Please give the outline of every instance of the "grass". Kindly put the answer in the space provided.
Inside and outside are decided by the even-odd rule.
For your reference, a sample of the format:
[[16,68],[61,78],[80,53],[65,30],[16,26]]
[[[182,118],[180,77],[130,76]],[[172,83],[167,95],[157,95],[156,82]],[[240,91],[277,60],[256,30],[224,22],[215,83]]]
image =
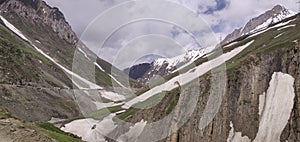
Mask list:
[[[245,39],[236,45],[227,48],[224,50],[231,50],[235,48],[252,40],[254,40],[254,42],[248,47],[239,54],[227,62],[227,70],[229,73],[240,65],[245,63],[248,59],[251,60],[251,55],[258,57],[267,53],[271,53],[278,57],[282,55],[285,51],[285,50],[293,48],[295,45],[294,40],[299,39],[300,35],[299,30],[300,32],[300,27],[298,26],[293,29],[286,29],[278,31],[277,29],[281,27],[271,29],[261,34],[251,38]],[[273,38],[276,36],[281,33],[285,33],[284,34],[278,38]],[[295,21],[298,22],[299,20]]]
[[120,114],[117,115],[118,118],[122,120],[126,120],[127,119],[131,117],[129,116],[131,116],[136,113],[136,112],[140,110],[141,109],[134,108],[132,107],[130,108],[124,112]]
[[53,124],[46,122],[44,123],[39,124],[39,127],[43,128],[44,131],[51,137],[59,142],[81,142],[81,140],[76,136],[72,134],[68,133],[65,132],[56,127]]
[[[12,34],[12,32],[4,27],[4,26],[0,24],[0,39],[2,44],[6,44],[8,46],[15,47],[21,51],[22,53],[26,53],[31,54],[37,57],[45,63],[47,64],[51,64],[53,63],[41,54],[36,51],[33,47],[21,39],[16,35]],[[13,41],[15,42],[12,42]]]
[[122,110],[121,106],[112,106],[114,107],[109,107],[101,109],[98,110],[90,113],[85,116],[88,118],[95,118],[100,119],[104,118],[104,117],[109,115],[109,114],[117,112]]
[[160,102],[165,96],[167,93],[168,92],[164,92],[154,95],[142,102],[139,102],[133,105],[134,108],[148,108],[153,106]]
[[10,113],[6,112],[0,111],[0,115],[8,115]]

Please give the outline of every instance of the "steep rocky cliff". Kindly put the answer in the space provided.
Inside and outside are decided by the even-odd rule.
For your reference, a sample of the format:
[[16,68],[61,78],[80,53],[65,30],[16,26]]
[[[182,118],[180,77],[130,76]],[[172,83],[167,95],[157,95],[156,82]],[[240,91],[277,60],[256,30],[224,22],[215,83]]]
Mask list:
[[78,41],[76,34],[73,32],[71,27],[66,21],[63,14],[57,9],[59,8],[53,8],[47,5],[44,1],[40,0],[2,0],[0,3],[0,10],[1,8],[0,14],[13,17],[14,17],[16,13],[17,15],[22,17],[27,20],[32,21],[30,22],[36,26],[40,26],[37,24],[43,24],[48,26],[52,28],[52,30],[58,34],[61,39],[65,40],[69,43],[72,44],[76,44]]

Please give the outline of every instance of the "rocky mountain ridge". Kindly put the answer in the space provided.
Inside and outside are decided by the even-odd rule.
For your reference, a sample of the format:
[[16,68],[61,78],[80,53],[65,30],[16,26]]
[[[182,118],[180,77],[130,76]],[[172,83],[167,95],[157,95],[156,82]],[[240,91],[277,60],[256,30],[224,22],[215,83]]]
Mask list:
[[75,33],[73,32],[71,27],[66,20],[62,12],[60,12],[58,8],[53,8],[46,4],[44,1],[40,0],[1,0],[0,3],[0,15],[15,16],[11,14],[17,14],[17,15],[29,20],[37,26],[40,26],[37,24],[43,24],[48,26],[52,28],[52,30],[58,34],[61,39],[65,40],[69,43],[71,44],[75,44],[79,41]]
[[280,5],[276,5],[270,10],[269,10],[262,14],[257,17],[253,18],[245,24],[246,25],[238,29],[236,29],[231,33],[225,37],[223,41],[220,43],[223,45],[228,43],[244,35],[246,35],[257,31],[267,27],[272,24],[276,23],[284,19],[292,16],[296,14],[295,12],[291,11]]

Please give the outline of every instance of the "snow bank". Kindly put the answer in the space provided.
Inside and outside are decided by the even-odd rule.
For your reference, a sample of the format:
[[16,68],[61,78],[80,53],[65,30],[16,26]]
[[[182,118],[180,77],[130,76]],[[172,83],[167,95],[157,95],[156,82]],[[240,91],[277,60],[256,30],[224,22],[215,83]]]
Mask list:
[[229,135],[227,139],[227,142],[251,142],[251,140],[246,136],[243,137],[241,132],[235,132],[234,129],[233,124],[231,121],[230,124],[231,129],[229,133]]
[[107,91],[100,91],[101,96],[107,99],[111,100],[115,102],[122,101],[126,99],[123,95],[120,95],[116,93]]
[[272,75],[272,78],[269,84],[269,87],[265,96],[264,101],[260,102],[260,106],[263,105],[263,108],[261,113],[261,117],[259,125],[259,129],[256,137],[254,141],[255,142],[260,142],[264,141],[273,142],[279,142],[281,134],[289,120],[292,110],[294,103],[294,99],[295,95],[294,90],[294,78],[290,75],[279,72],[277,72]]
[[[280,137],[282,132],[287,124],[291,114],[294,103],[294,99],[295,95],[293,85],[294,87],[294,78],[290,75],[279,72],[275,72],[272,76],[267,92],[259,96],[259,110],[260,120],[258,132],[253,142],[280,142]],[[234,132],[232,121],[230,124],[231,129],[228,137],[227,142],[249,142],[251,141],[247,136],[242,137],[240,132]]]
[[27,41],[29,41],[22,33],[21,31],[20,31],[14,26],[3,17],[0,15],[1,20],[3,21],[6,26],[7,27],[16,34],[23,39]]
[[147,122],[142,120],[142,121],[135,124],[134,126],[130,127],[130,130],[126,133],[120,136],[117,140],[119,142],[136,142],[138,137],[143,131],[144,127],[146,126]]
[[114,116],[115,118],[115,114],[110,114],[109,116],[105,117],[102,121],[91,119],[84,119],[72,121],[72,122],[67,124],[63,127],[60,129],[66,132],[69,132],[76,135],[80,137],[82,137],[83,140],[89,142],[101,142],[105,141],[105,140],[104,136],[108,135],[111,132],[117,127],[114,123],[112,119]]
[[117,103],[111,102],[107,103],[97,102],[96,101],[92,102],[96,105],[98,111],[99,110],[105,108],[117,106],[124,104],[125,103]]
[[288,28],[297,26],[294,24],[291,25],[289,25],[276,29],[278,30],[282,30]]
[[127,109],[133,105],[139,102],[143,102],[144,101],[150,97],[163,91],[170,90],[171,90],[177,87],[177,86],[173,84],[178,81],[181,86],[183,85],[190,82],[196,78],[206,73],[212,69],[221,65],[226,61],[230,60],[232,58],[238,54],[251,44],[255,41],[254,40],[244,45],[234,49],[233,50],[218,57],[202,64],[192,69],[186,73],[182,74],[179,75],[159,86],[157,86],[137,97],[129,101],[122,106],[122,108]]

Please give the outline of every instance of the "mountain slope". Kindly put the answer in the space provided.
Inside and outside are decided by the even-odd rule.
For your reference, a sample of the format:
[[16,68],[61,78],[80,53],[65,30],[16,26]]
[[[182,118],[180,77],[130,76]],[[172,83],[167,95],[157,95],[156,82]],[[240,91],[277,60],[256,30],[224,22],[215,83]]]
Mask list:
[[[210,73],[200,76],[197,87],[192,84],[181,88],[180,98],[190,98],[194,89],[200,89],[197,105],[190,118],[178,131],[174,130],[174,135],[177,135],[175,141],[193,141],[197,140],[206,141],[240,141],[243,139],[247,141],[299,141],[298,129],[299,119],[299,98],[300,78],[299,73],[300,45],[299,47],[300,36],[299,32],[300,28],[300,19],[299,15],[283,21],[266,30],[238,40],[236,44],[224,48],[225,53],[254,40],[252,44],[227,62],[227,73],[228,79],[224,97],[219,110],[213,118],[211,122],[207,122],[208,125],[201,130],[198,124],[203,124],[201,120],[205,113],[205,105],[209,103],[209,95],[213,95],[211,91],[204,91],[211,87],[211,81],[214,75]],[[126,119],[126,121],[135,122],[142,120],[148,122],[153,122],[153,120],[159,120],[165,117],[168,107],[161,107],[170,103],[175,94],[172,95],[167,95],[157,106],[150,109],[140,110]],[[149,134],[149,131],[144,130],[140,137],[142,141],[144,137],[153,135],[158,137],[162,135],[163,130],[156,133]],[[187,115],[188,110],[183,107],[179,114]],[[273,38],[280,34],[284,34],[279,38]],[[164,108],[166,112],[157,113]],[[230,137],[232,133],[235,133],[234,137]],[[215,78],[218,82],[222,80]],[[168,127],[165,131],[170,131]],[[277,119],[279,115],[281,118]]]
[[[165,77],[165,76],[170,74],[175,71],[180,70],[178,69],[184,68],[185,65],[188,65],[192,63],[197,59],[205,55],[210,52],[213,48],[204,48],[206,49],[191,50],[184,54],[175,57],[169,58],[159,58],[155,60],[150,64],[147,63],[143,64],[136,65],[130,68],[129,74],[130,77],[134,77],[132,78],[139,80],[137,81],[143,84],[148,85],[149,85],[151,79],[155,78],[155,76]],[[139,76],[131,75],[130,74],[134,74],[133,73],[137,74],[141,74]]]
[[[300,32],[300,15],[296,15],[274,24],[263,30],[243,36],[237,39],[234,44],[228,45],[222,47],[224,52],[221,56],[215,56],[216,51],[208,56],[212,56],[212,60],[207,61],[206,57],[198,58],[194,63],[197,67],[185,67],[179,75],[175,73],[164,83],[140,93],[138,97],[134,98],[115,110],[110,114],[105,115],[104,119],[84,119],[75,121],[66,125],[62,129],[66,131],[75,133],[87,140],[94,138],[105,139],[111,141],[117,140],[150,141],[169,141],[173,142],[182,141],[243,141],[300,141],[298,124],[300,124],[299,114],[300,110],[299,102],[300,90],[300,78],[299,74],[300,64]],[[219,70],[222,59],[226,60],[226,74],[227,78],[222,78],[223,72]],[[123,125],[116,117],[132,124]],[[84,131],[77,131],[75,125],[84,128]],[[165,120],[169,114],[170,121]],[[158,129],[148,129],[156,126]],[[140,132],[133,135],[131,134],[134,132]],[[211,72],[209,71],[213,68],[216,68]],[[95,126],[95,130],[90,129]],[[164,137],[170,134],[170,137]]]
[[[90,92],[87,93],[82,91],[93,91],[102,96],[106,96],[106,98],[113,98],[105,93],[116,95],[114,87],[120,87],[125,89],[130,86],[136,87],[140,87],[135,81],[130,79],[124,73],[105,61],[100,59],[81,42],[76,43],[70,42],[78,40],[75,35],[68,38],[61,35],[74,33],[73,32],[61,13],[55,8],[50,7],[40,0],[33,0],[29,1],[15,0],[9,1],[5,0],[1,2],[0,7],[4,7],[1,11],[1,52],[1,70],[0,74],[2,75],[0,87],[1,87],[1,102],[0,106],[22,120],[31,121],[49,121],[51,117],[60,118],[70,118],[83,116],[77,103],[73,97],[79,94],[86,95],[90,95]],[[88,75],[83,71],[87,67],[93,67],[95,70],[95,76]],[[93,108],[97,108],[98,101],[93,98],[88,98],[95,103],[90,104]],[[80,59],[83,63],[77,68],[73,66],[73,63]],[[40,11],[46,9],[47,16],[40,15]],[[104,99],[108,102],[112,103],[115,101],[110,99]],[[62,30],[58,27],[66,27]],[[78,58],[73,59],[75,54]],[[99,89],[103,91],[95,92]]]

